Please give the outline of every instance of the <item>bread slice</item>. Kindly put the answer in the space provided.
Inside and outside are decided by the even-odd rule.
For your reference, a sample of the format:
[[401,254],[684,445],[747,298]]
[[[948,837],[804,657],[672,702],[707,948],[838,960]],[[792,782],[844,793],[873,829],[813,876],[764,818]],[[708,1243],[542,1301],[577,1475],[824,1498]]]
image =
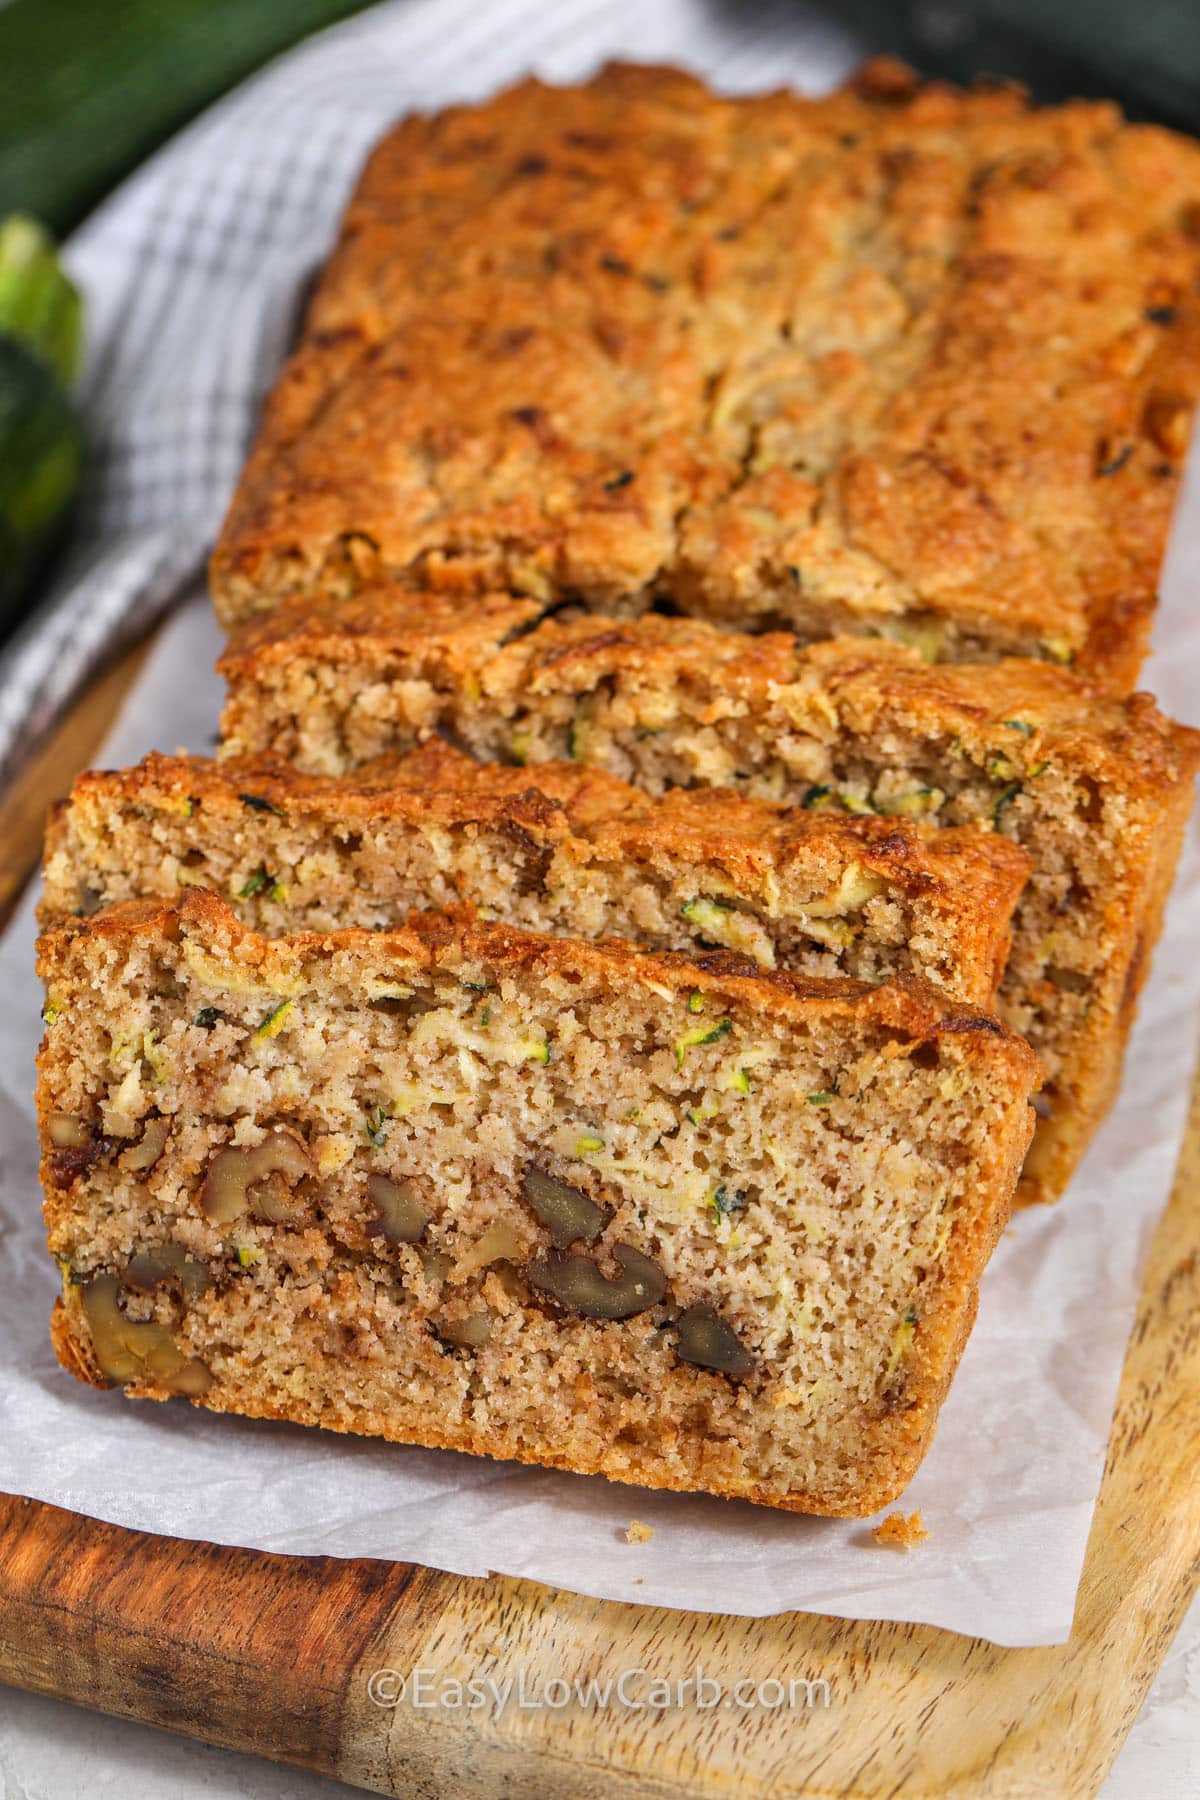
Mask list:
[[908,821],[778,805],[720,790],[677,790],[652,798],[610,775],[570,762],[523,768],[476,762],[437,739],[407,756],[387,758],[346,777],[305,776],[270,754],[218,762],[152,755],[134,770],[86,773],[49,820],[42,923],[136,897],[176,897],[181,886],[205,886],[229,898],[242,921],[267,933],[401,926],[410,911],[472,902],[486,918],[592,939],[621,935],[650,948],[727,947],[763,964],[876,981],[897,972],[921,975],[978,1004],[990,1005],[1010,950],[1012,912],[1030,869],[1029,855],[1007,838],[967,828],[929,835]]
[[771,973],[733,954],[653,955],[429,913],[402,930],[260,937],[213,894],[189,890],[177,904],[135,902],[50,931],[39,946],[49,1022],[38,1065],[47,1232],[64,1278],[54,1342],[69,1369],[151,1399],[181,1392],[208,1406],[829,1514],[867,1515],[903,1489],[923,1455],[972,1318],[979,1275],[1005,1219],[1032,1122],[1033,1053],[994,1019],[912,978],[875,986]]
[[216,606],[230,626],[291,596],[344,598],[378,586],[524,594],[543,607],[571,599],[600,612],[642,608],[666,595],[677,609],[757,629],[784,625],[811,641],[839,632],[896,635],[952,662],[1014,653],[1080,663],[1126,689],[1137,679],[1200,376],[1200,146],[1156,127],[1126,124],[1108,103],[1032,109],[1015,88],[962,93],[877,63],[835,95],[726,97],[677,70],[613,66],[577,88],[527,82],[481,105],[404,121],[371,155],[236,494],[212,567]]
[[1189,808],[1200,736],[1163,718],[1147,695],[1111,700],[1071,671],[1021,658],[984,666],[931,667],[909,648],[857,639],[798,649],[790,635],[729,633],[700,621],[665,617],[521,619],[516,601],[494,600],[475,610],[379,596],[338,606],[292,603],[238,633],[222,662],[231,690],[223,722],[230,754],[274,750],[313,770],[335,772],[445,729],[477,755],[536,763],[568,756],[660,793],[670,785],[730,787],[783,802],[834,805],[941,825],[979,825],[1016,840],[1031,854],[1035,868],[1014,915],[1014,945],[998,1001],[1004,1018],[1031,1041],[1045,1064],[1044,1118],[1023,1181],[1023,1198],[1046,1199],[1059,1194],[1113,1097],[1138,992],[1148,969]]

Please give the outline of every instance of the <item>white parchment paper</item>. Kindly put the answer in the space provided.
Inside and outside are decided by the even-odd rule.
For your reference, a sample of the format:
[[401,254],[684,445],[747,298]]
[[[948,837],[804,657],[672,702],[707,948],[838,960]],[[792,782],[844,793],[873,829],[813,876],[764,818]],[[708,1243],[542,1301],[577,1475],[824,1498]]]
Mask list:
[[[909,1556],[875,1548],[866,1523],[810,1520],[707,1497],[659,1495],[578,1477],[205,1414],[184,1404],[136,1404],[80,1386],[54,1362],[46,1328],[58,1281],[42,1241],[31,1091],[41,998],[33,973],[32,895],[0,944],[0,1489],[141,1529],[277,1551],[408,1559],[470,1576],[499,1571],[610,1599],[760,1616],[797,1608],[849,1617],[922,1621],[1010,1645],[1050,1644],[1067,1638],[1124,1354],[1149,1241],[1169,1190],[1186,1111],[1200,1005],[1200,848],[1192,832],[1130,1048],[1121,1098],[1064,1201],[1017,1217],[988,1268],[978,1321],[929,1455],[902,1504],[922,1508],[931,1539]],[[198,593],[166,627],[102,760],[130,762],[152,747],[208,749],[220,701],[216,629]],[[1200,622],[1189,602],[1200,578],[1200,497],[1195,468],[1173,541],[1155,655],[1145,675],[1167,709],[1196,721]],[[652,47],[703,64],[702,8],[671,0],[676,39]],[[619,28],[586,49],[637,50],[633,7],[612,7]],[[634,1516],[655,1528],[651,1541],[629,1546],[624,1533]],[[379,14],[429,18],[438,8],[426,3]],[[355,42],[377,59],[382,50],[359,21]],[[523,39],[509,46],[519,68]]]

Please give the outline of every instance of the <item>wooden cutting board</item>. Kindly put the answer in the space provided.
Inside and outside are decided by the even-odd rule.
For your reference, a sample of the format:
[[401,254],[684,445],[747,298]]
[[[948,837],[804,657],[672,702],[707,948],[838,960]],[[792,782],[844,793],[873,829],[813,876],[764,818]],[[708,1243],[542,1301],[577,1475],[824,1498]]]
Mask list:
[[[1200,1086],[1170,1204],[1155,1238],[1124,1374],[1070,1642],[1056,1648],[1005,1650],[923,1626],[851,1622],[798,1613],[757,1621],[600,1602],[512,1579],[466,1580],[407,1564],[274,1556],[134,1533],[32,1502],[0,1495],[0,1680],[398,1796],[520,1800],[678,1800],[681,1795],[882,1800],[1081,1800],[1100,1789],[1189,1602],[1200,1567]],[[826,1682],[830,1700],[791,1708],[507,1708],[504,1712],[375,1704],[369,1679],[377,1671],[436,1670],[440,1678],[525,1674],[530,1692],[639,1669],[674,1682],[699,1667],[728,1691],[736,1681]],[[43,803],[90,756],[137,667],[131,658],[91,692],[0,812],[10,898],[36,845]],[[936,1537],[912,1554],[937,1556]]]

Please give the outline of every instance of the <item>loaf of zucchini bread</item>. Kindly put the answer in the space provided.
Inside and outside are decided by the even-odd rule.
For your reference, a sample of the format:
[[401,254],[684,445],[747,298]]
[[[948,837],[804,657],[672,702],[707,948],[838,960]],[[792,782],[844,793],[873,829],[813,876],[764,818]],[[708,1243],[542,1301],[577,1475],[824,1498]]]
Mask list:
[[412,744],[431,730],[447,731],[477,755],[531,764],[570,757],[662,794],[668,787],[718,786],[783,802],[996,831],[1029,851],[1034,869],[1015,912],[1013,949],[998,997],[1002,1016],[1033,1043],[1047,1072],[1038,1136],[1023,1178],[1023,1199],[1049,1199],[1061,1191],[1115,1093],[1125,1041],[1159,927],[1190,803],[1200,736],[1163,718],[1147,695],[1112,699],[1073,672],[1023,657],[975,666],[931,666],[907,647],[856,638],[799,648],[789,633],[730,633],[705,622],[650,614],[628,620],[579,615],[540,620],[514,599],[494,598],[472,609],[433,597],[377,596],[365,601],[287,603],[235,635],[221,664],[231,686],[223,723],[228,754],[274,751],[313,771],[334,773]]
[[568,599],[607,613],[658,604],[755,629],[783,624],[808,640],[849,632],[900,636],[938,659],[978,661],[1009,653],[1080,663],[1128,689],[1141,661],[1200,376],[1200,146],[1154,126],[1125,124],[1107,103],[1032,109],[1015,88],[961,93],[876,63],[840,92],[816,99],[781,93],[732,99],[675,70],[613,66],[579,88],[527,82],[483,104],[404,121],[372,153],[237,492],[212,566],[216,607],[229,625],[293,596],[340,598],[405,586],[460,595],[505,590],[545,609]]
[[264,933],[400,926],[409,912],[469,902],[490,919],[587,938],[626,937],[650,948],[726,947],[762,964],[872,980],[899,973],[918,974],[975,1003],[991,1005],[1011,947],[1011,915],[1030,869],[1029,854],[1006,837],[965,827],[930,835],[908,819],[781,805],[719,789],[673,790],[655,797],[581,763],[546,763],[532,769],[479,763],[435,738],[406,756],[384,758],[346,777],[306,776],[271,754],[218,761],[153,754],[133,770],[85,773],[48,823],[41,918],[44,924],[140,896],[174,898],[185,885],[208,887],[229,899],[242,920]]
[[869,1514],[906,1485],[923,1453],[972,1319],[979,1275],[1004,1221],[1031,1128],[1036,1061],[1025,1044],[990,1017],[911,977],[875,986],[763,970],[730,952],[654,955],[430,913],[401,929],[262,937],[213,894],[189,889],[176,903],[132,902],[51,929],[39,945],[47,996],[38,1081],[47,1231],[64,1280],[52,1327],[59,1358],[81,1378],[156,1400],[181,1392],[204,1406],[837,1515]]

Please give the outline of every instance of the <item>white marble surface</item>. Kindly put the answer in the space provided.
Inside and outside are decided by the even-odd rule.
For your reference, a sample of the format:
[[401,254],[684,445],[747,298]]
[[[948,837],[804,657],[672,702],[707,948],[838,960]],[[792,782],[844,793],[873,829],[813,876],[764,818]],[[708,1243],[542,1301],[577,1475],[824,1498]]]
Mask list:
[[[0,1800],[161,1800],[297,1800],[330,1800],[360,1791],[331,1780],[184,1740],[138,1725],[85,1712],[64,1703],[0,1688]],[[1101,1800],[1195,1800],[1200,1791],[1200,1596],[1188,1616],[1102,1792]]]

